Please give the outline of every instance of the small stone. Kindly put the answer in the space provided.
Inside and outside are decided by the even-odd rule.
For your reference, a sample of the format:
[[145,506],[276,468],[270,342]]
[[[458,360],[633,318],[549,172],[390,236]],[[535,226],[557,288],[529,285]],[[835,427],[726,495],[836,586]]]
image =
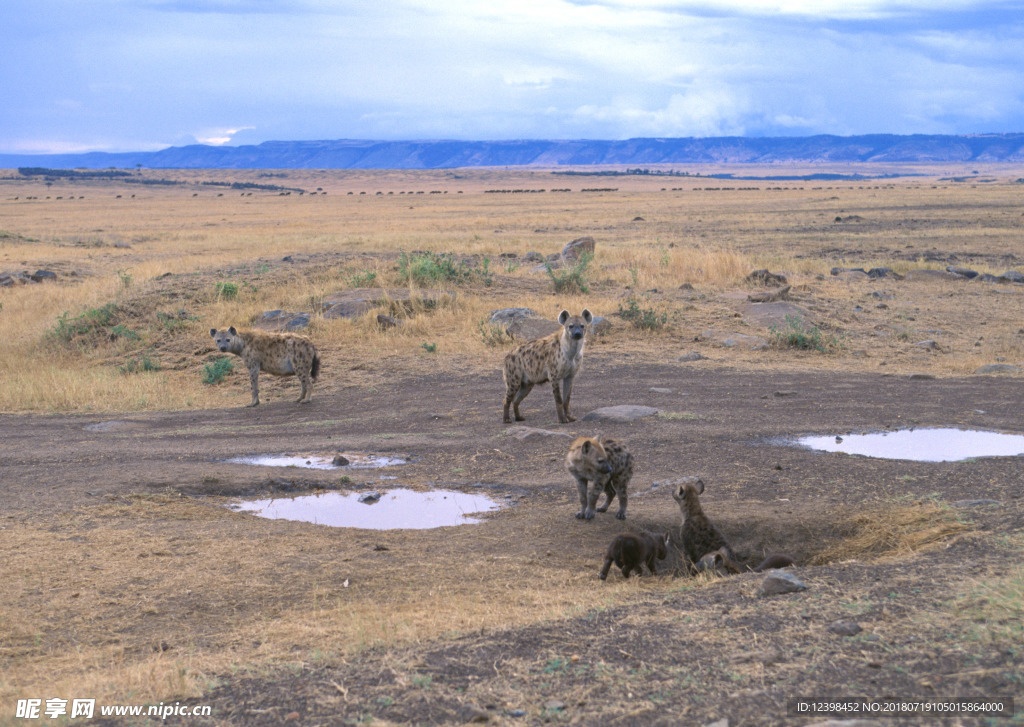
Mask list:
[[549,700],[544,703],[544,708],[549,711],[563,711],[566,707],[565,703],[559,700]]
[[358,502],[366,504],[372,504],[377,502],[381,499],[381,494],[375,491],[365,493],[358,498]]
[[673,393],[673,390],[669,388],[659,387],[650,387],[649,391],[653,393],[664,394],[669,394]]
[[350,464],[350,460],[343,455],[339,454],[334,456],[332,460],[332,466],[346,466]]
[[524,709],[513,709],[506,712],[507,715],[514,718],[518,718],[525,717],[527,713]]
[[775,397],[789,397],[796,396],[799,392],[792,390],[782,390],[778,391],[775,391],[774,394]]
[[828,626],[827,630],[832,633],[842,636],[853,636],[860,633],[862,629],[857,623],[849,620],[837,620]]
[[287,721],[297,721],[300,716],[297,711],[293,711],[285,715],[284,719],[287,723]]
[[677,361],[682,362],[692,362],[706,359],[703,355],[696,351],[692,351],[682,355],[677,358]]
[[775,570],[769,573],[763,580],[758,590],[758,595],[763,597],[806,590],[808,587],[794,575],[785,571]]

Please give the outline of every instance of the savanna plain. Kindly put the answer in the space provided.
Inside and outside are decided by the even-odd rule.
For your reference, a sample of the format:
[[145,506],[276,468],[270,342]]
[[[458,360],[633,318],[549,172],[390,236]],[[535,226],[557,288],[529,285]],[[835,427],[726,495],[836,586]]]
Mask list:
[[[949,463],[878,458],[794,447],[796,437],[942,427],[1023,434],[1024,285],[1007,272],[1024,272],[1024,167],[921,165],[677,168],[687,174],[567,175],[544,169],[416,171],[134,170],[108,176],[0,173],[0,271],[11,284],[0,288],[0,724],[19,724],[18,700],[92,698],[99,705],[210,706],[208,716],[40,718],[54,723],[223,725],[356,724],[801,725],[854,717],[797,714],[793,699],[822,702],[849,697],[908,703],[1019,698],[1024,690],[1024,479],[1021,456],[975,457]],[[703,507],[747,565],[772,552],[791,555],[804,590],[761,597],[762,573],[690,575],[673,549],[652,577],[597,579],[606,546],[618,532],[677,532],[681,520],[672,482],[699,475]],[[369,530],[262,517],[229,507],[243,500],[394,490],[453,490],[487,496],[500,506],[470,525]],[[502,424],[502,358],[545,321],[507,330],[492,312],[526,307],[547,321],[587,308],[604,320],[590,333],[570,404],[577,421],[559,425],[549,386],[540,384],[522,403],[525,423]],[[215,349],[210,328],[282,325],[300,320],[323,360],[311,403],[297,405],[298,381],[261,375],[261,406],[249,408],[249,380],[240,360]],[[626,519],[576,520],[577,490],[563,463],[573,437],[598,434],[622,440],[636,459]],[[402,462],[378,469],[260,466],[233,458],[275,455],[386,455]],[[960,713],[871,714],[867,724],[1021,724],[1023,704],[1013,716]],[[650,407],[634,420],[586,419],[585,414],[621,404]],[[558,255],[567,243],[590,236],[594,254],[564,262]],[[780,179],[832,171],[833,179]],[[712,179],[720,171],[761,179]]]

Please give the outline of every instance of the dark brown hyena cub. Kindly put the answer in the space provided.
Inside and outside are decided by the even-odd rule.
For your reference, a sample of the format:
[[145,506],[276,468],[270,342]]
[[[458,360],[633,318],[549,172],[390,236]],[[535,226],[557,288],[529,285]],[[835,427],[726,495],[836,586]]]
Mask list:
[[600,573],[600,579],[605,581],[613,561],[621,570],[624,578],[628,578],[634,570],[638,576],[642,575],[642,565],[646,565],[651,574],[656,574],[656,560],[666,558],[669,541],[668,534],[663,535],[644,532],[637,534],[627,533],[616,536],[607,549],[603,566]]
[[[579,437],[573,443],[566,457],[566,468],[576,480],[581,508],[575,517],[579,519],[592,520],[596,512],[606,512],[613,499],[618,495],[620,504],[616,517],[624,520],[628,501],[627,488],[633,472],[633,457],[623,444],[614,439],[598,437],[593,438]],[[602,492],[606,495],[606,502],[600,507],[595,507]],[[588,481],[594,482],[588,494]]]

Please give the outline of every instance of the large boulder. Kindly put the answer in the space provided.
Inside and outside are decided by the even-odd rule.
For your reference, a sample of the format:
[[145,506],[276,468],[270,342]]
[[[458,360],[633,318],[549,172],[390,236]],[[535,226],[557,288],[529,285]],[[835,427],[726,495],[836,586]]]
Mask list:
[[596,242],[592,236],[583,236],[572,241],[564,246],[560,256],[564,263],[571,265],[576,263],[584,254],[594,255]]

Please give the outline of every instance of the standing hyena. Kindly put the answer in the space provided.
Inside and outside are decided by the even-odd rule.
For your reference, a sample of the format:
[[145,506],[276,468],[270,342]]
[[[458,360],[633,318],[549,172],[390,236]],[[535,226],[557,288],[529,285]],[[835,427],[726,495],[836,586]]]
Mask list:
[[520,403],[537,383],[551,382],[559,423],[568,423],[576,420],[568,411],[574,378],[579,368],[583,353],[586,333],[594,316],[585,308],[579,316],[572,316],[564,309],[560,314],[557,321],[563,326],[562,330],[524,344],[509,352],[504,359],[503,375],[506,386],[503,415],[504,423],[511,423],[510,406],[514,409],[515,421],[523,421],[519,408]]
[[297,403],[308,403],[311,399],[313,382],[319,377],[320,357],[313,343],[306,337],[290,333],[263,332],[249,329],[237,329],[233,326],[226,330],[211,329],[210,333],[220,351],[239,355],[248,369],[252,393],[251,408],[259,405],[258,377],[261,370],[277,376],[297,375],[301,383],[301,393]]
[[[618,494],[620,505],[615,517],[625,519],[627,504],[627,487],[633,473],[633,457],[622,443],[610,438],[595,438],[579,437],[572,444],[566,458],[566,466],[571,475],[576,479],[581,507],[575,518],[592,520],[596,512],[606,512],[614,498]],[[607,496],[605,503],[597,509],[596,504],[602,492]],[[593,485],[588,494],[588,481],[592,481]]]

